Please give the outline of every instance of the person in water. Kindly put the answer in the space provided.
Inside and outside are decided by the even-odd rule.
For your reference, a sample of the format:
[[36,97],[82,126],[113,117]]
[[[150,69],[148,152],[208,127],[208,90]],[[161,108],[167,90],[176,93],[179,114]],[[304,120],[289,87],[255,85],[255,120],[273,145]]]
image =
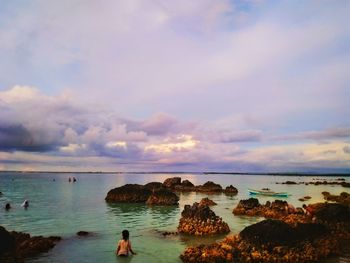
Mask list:
[[132,250],[131,243],[129,239],[129,231],[127,230],[123,230],[122,233],[122,239],[118,242],[117,251],[116,249],[116,254],[119,256],[127,256],[129,255],[129,251],[134,255],[136,255],[136,253]]
[[6,203],[5,208],[6,210],[10,210],[11,208],[11,207],[10,203]]
[[25,200],[22,205],[22,207],[27,208],[29,207],[29,201],[27,200]]

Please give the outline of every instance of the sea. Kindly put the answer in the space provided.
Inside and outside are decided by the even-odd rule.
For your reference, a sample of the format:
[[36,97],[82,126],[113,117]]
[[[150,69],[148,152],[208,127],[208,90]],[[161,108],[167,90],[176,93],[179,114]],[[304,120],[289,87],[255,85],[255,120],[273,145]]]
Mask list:
[[[333,181],[343,177],[349,183],[350,178],[342,176],[332,177],[313,175],[308,176],[235,174],[169,173],[119,173],[115,174],[95,173],[37,173],[1,172],[0,177],[0,225],[7,229],[29,233],[33,235],[54,236],[61,236],[62,240],[51,250],[36,257],[29,259],[25,262],[39,263],[44,262],[113,262],[143,262],[181,262],[179,257],[186,247],[210,243],[221,240],[225,236],[199,237],[193,237],[185,235],[176,235],[162,236],[163,231],[176,232],[178,224],[184,205],[198,202],[206,196],[215,201],[219,205],[211,207],[215,213],[228,223],[232,234],[237,234],[245,227],[259,221],[263,218],[240,216],[233,216],[232,211],[240,200],[249,198],[248,188],[258,189],[267,188],[276,191],[289,192],[291,196],[284,198],[279,198],[287,201],[297,207],[310,203],[320,202],[324,201],[322,192],[327,191],[333,194],[339,194],[344,191],[349,193],[349,189],[338,185],[296,185],[278,184],[286,181],[309,182],[320,180]],[[144,204],[106,203],[105,198],[109,190],[129,183],[140,184],[157,181],[162,182],[167,178],[175,176],[189,180],[196,185],[211,181],[218,183],[225,187],[229,185],[235,186],[239,192],[234,196],[228,196],[224,194],[184,193],[179,193],[180,200],[178,206],[148,206]],[[125,229],[129,230],[131,243],[137,255],[121,258],[116,257],[115,252],[117,242],[121,239],[121,232]],[[341,257],[334,257],[323,261],[328,263],[345,262],[350,262],[350,246]],[[277,198],[258,196],[260,204]],[[90,236],[80,237],[76,235],[77,231],[90,231]],[[24,209],[21,205],[25,199],[29,200],[30,205],[28,209]],[[303,202],[297,200],[305,196],[312,196],[310,200]],[[12,209],[8,212],[4,208],[7,202],[11,203]],[[76,177],[77,183],[69,182],[70,177]]]

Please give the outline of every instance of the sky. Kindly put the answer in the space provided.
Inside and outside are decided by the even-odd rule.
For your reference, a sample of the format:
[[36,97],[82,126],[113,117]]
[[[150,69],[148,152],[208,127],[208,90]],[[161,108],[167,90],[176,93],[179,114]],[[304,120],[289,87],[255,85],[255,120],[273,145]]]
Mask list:
[[3,0],[0,6],[0,170],[45,171],[107,171],[268,172],[350,172],[350,1],[344,0],[279,0],[167,0],[117,0],[95,1],[85,0],[31,1]]

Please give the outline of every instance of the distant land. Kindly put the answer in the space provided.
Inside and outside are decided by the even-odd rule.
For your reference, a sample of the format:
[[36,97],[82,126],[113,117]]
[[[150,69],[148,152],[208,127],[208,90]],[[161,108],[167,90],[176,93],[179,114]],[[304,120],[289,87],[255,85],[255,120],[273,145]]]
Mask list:
[[216,171],[210,172],[168,172],[170,171],[163,172],[159,171],[141,172],[130,172],[112,171],[108,172],[96,171],[85,171],[87,172],[78,171],[31,171],[1,170],[0,173],[26,173],[30,174],[39,173],[45,173],[56,174],[60,173],[67,174],[200,174],[209,175],[214,174],[237,175],[259,175],[282,176],[321,176],[338,177],[336,176],[350,177],[350,173],[323,173],[301,172],[214,172]]

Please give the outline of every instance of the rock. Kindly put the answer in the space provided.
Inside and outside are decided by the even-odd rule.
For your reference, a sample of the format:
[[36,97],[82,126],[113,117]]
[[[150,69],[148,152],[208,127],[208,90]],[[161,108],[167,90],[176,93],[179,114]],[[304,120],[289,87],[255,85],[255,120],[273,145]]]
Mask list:
[[119,187],[113,189],[108,192],[106,198],[104,199],[108,202],[123,202],[138,203],[142,203],[146,202],[151,195],[152,191],[146,188],[141,185],[135,184],[126,184],[126,185]]
[[193,183],[192,183],[188,180],[184,180],[180,185],[176,185],[174,188],[175,191],[184,192],[196,191],[196,189]]
[[178,231],[180,233],[185,233],[193,235],[221,234],[230,232],[229,226],[218,216],[216,216],[214,212],[207,206],[201,206],[197,203],[195,203],[191,206],[189,205],[185,205],[184,209],[181,214],[181,218],[179,222]]
[[346,205],[350,205],[350,194],[345,192],[343,192],[339,195],[332,195],[328,192],[322,192],[323,196],[324,194],[324,199],[328,201],[333,201],[342,204]]
[[201,206],[210,206],[217,205],[217,203],[212,200],[208,198],[202,198],[202,199],[199,204]]
[[163,183],[164,187],[170,188],[174,188],[176,185],[180,185],[181,183],[181,178],[179,177],[173,177],[171,178],[167,178]]
[[252,244],[252,245],[261,247],[263,245],[270,247],[277,246],[294,246],[297,240],[296,233],[292,228],[292,227],[282,221],[278,220],[267,219],[260,222],[247,227],[243,229],[240,233],[240,237],[244,240]]
[[286,181],[284,184],[292,185],[297,184],[296,182],[292,181]]
[[78,231],[76,234],[79,236],[86,236],[90,235],[90,233],[86,231]]
[[318,220],[330,223],[341,222],[350,222],[350,207],[342,204],[332,203],[326,203],[320,208],[315,211],[315,215],[317,219]]
[[311,240],[311,241],[315,239],[326,235],[329,234],[329,230],[325,225],[314,223],[299,223],[295,228],[296,234],[299,241]]
[[348,182],[341,182],[341,184],[340,182],[341,186],[349,188],[350,187],[350,183]]
[[10,234],[4,227],[0,226],[0,257],[3,253],[11,251],[15,249],[15,241],[14,237],[10,235]]
[[238,192],[237,188],[233,187],[235,186],[229,185],[231,186],[227,186],[224,191],[225,194],[235,195],[239,193]]
[[179,197],[174,193],[167,189],[160,189],[156,191],[147,199],[146,204],[151,205],[178,205]]
[[196,188],[198,192],[210,192],[208,193],[215,192],[222,192],[222,188],[221,185],[215,183],[211,181],[206,182],[205,184],[197,186]]
[[151,183],[146,183],[148,184],[144,185],[144,188],[148,189],[152,191],[157,190],[164,187],[162,183],[158,182],[149,182]]
[[248,210],[258,207],[260,207],[261,206],[258,200],[259,199],[253,198],[248,198],[250,199],[240,200],[237,206],[237,208],[241,209]]
[[43,252],[46,252],[55,246],[55,244],[62,238],[53,236],[49,237],[35,236],[31,238],[29,234],[13,231],[9,232],[4,228],[0,226],[0,262],[6,263],[9,262],[23,262],[25,258],[35,256]]

